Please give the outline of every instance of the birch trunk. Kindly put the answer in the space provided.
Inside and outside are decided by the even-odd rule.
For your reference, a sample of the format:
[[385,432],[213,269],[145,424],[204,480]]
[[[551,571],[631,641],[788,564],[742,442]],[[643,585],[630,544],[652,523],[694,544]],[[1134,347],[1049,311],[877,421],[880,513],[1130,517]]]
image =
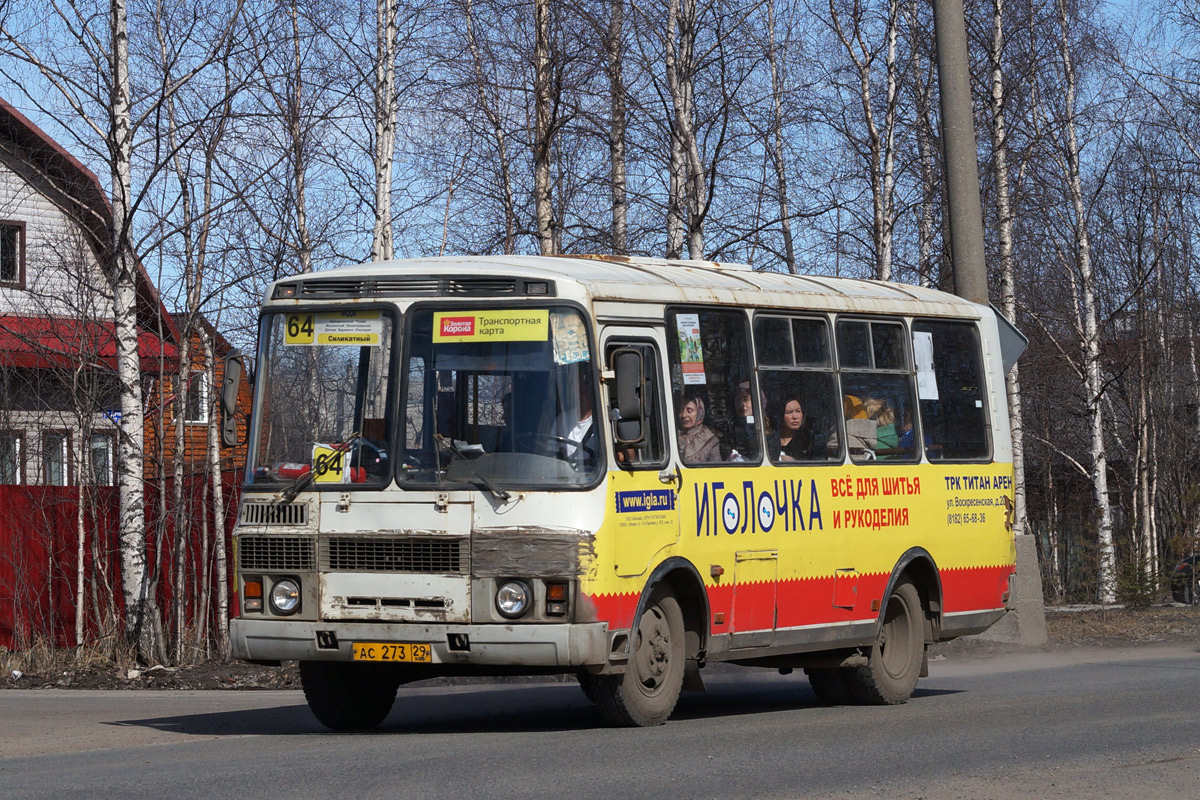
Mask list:
[[682,257],[686,200],[685,195],[686,177],[683,173],[684,169],[684,160],[683,153],[672,123],[670,127],[670,152],[667,218],[666,223],[667,232],[666,259],[678,259]]
[[1143,328],[1144,333],[1139,342],[1139,383],[1137,389],[1137,408],[1135,413],[1136,429],[1135,487],[1134,512],[1135,522],[1133,529],[1137,537],[1138,567],[1141,578],[1148,583],[1154,573],[1150,570],[1153,563],[1154,541],[1151,510],[1151,464],[1152,430],[1151,426],[1149,388],[1150,378],[1148,344],[1145,337],[1149,332],[1148,328]]
[[397,101],[395,90],[397,23],[397,0],[376,0],[377,36],[374,94],[375,120],[375,142],[374,163],[375,179],[374,228],[371,253],[371,261],[389,260],[394,257],[390,199],[396,133]]
[[1067,173],[1067,188],[1074,216],[1075,247],[1080,283],[1084,370],[1094,499],[1096,505],[1098,601],[1110,605],[1116,598],[1115,559],[1112,515],[1107,478],[1107,456],[1104,438],[1104,426],[1102,402],[1103,378],[1101,371],[1097,302],[1081,174],[1080,151],[1074,117],[1077,88],[1073,59],[1070,50],[1068,20],[1064,0],[1056,0],[1060,33],[1060,54],[1063,66]]
[[[85,516],[85,493],[87,480],[80,482],[77,492],[76,527],[77,542],[76,563],[75,608],[75,643],[77,647],[83,644],[85,612],[84,598],[85,594],[85,543],[86,539]],[[90,451],[88,455],[90,462]]]
[[[1194,430],[1200,430],[1200,351],[1200,325],[1194,315],[1190,315],[1187,322],[1188,340],[1188,346],[1187,350],[1191,381],[1191,401],[1195,409]],[[1192,514],[1188,522],[1189,528],[1188,534],[1195,541],[1200,539],[1200,515]],[[1198,300],[1193,290],[1188,290],[1190,305],[1195,308]]]
[[899,0],[889,0],[888,11],[887,43],[885,65],[886,82],[882,177],[882,219],[876,222],[880,232],[880,261],[877,276],[880,280],[891,280],[894,244],[895,212],[895,178],[897,105],[899,81],[899,67],[897,59],[897,47],[899,27]]
[[[210,407],[208,419],[207,448],[212,484],[212,523],[213,559],[215,563],[216,605],[216,630],[219,654],[223,659],[230,656],[228,572],[226,542],[226,516],[220,448],[219,415]],[[211,338],[205,330],[202,334],[205,364],[205,373],[209,376],[210,386],[218,386],[216,371],[216,360]]]
[[295,193],[298,252],[301,273],[306,274],[313,271],[311,235],[307,225],[306,179],[307,149],[304,142],[303,119],[303,71],[299,19],[298,2],[293,2],[290,7],[290,18],[292,30],[293,62],[293,73],[290,77],[292,85],[288,100],[288,125],[292,160],[293,186]]
[[516,253],[516,216],[513,192],[512,171],[507,149],[507,142],[499,110],[492,107],[487,94],[488,83],[486,79],[482,56],[476,35],[472,0],[465,0],[465,26],[469,49],[471,53],[475,77],[477,98],[481,109],[490,124],[495,142],[499,171],[504,219],[503,251],[507,256]]
[[606,45],[606,60],[609,82],[611,119],[608,134],[608,141],[610,156],[610,194],[612,210],[612,253],[619,255],[628,254],[628,215],[626,149],[627,114],[624,78],[624,0],[610,0],[610,14]]
[[110,132],[108,137],[111,155],[112,217],[110,236],[118,378],[121,412],[119,454],[119,505],[122,588],[125,608],[126,634],[140,661],[146,661],[154,655],[155,603],[149,591],[147,567],[143,469],[144,419],[136,308],[136,265],[131,246],[132,143],[126,0],[111,0],[111,58]]
[[[1005,91],[1003,70],[1004,32],[1003,20],[1004,0],[993,0],[993,33],[990,52],[991,65],[990,86],[991,131],[998,224],[997,239],[1001,276],[1000,294],[1002,310],[1010,322],[1016,323],[1015,262],[1013,255],[1013,213],[1010,195],[1007,131],[1004,111],[1005,103]],[[1024,459],[1024,440],[1020,372],[1019,365],[1014,365],[1005,378],[1011,431],[1014,475],[1014,536],[1026,533],[1028,522],[1027,516]]]
[[[704,218],[707,211],[707,181],[697,138],[694,108],[694,51],[697,32],[697,15],[696,0],[669,0],[665,65],[667,81],[672,103],[671,194],[678,213],[686,209],[685,230],[689,259],[704,258]],[[668,219],[669,239],[668,250],[671,251],[671,212],[669,208]]]
[[846,27],[834,1],[830,0],[828,5],[832,27],[851,61],[859,80],[859,97],[867,140],[868,158],[867,171],[872,193],[872,228],[875,279],[891,280],[894,219],[894,184],[896,104],[899,81],[897,51],[899,11],[898,0],[889,0],[885,50],[885,100],[883,130],[876,119],[871,82],[873,63],[876,56],[866,41],[862,25],[862,9],[856,3],[850,29]]
[[551,56],[550,0],[535,0],[534,14],[535,22],[534,76],[535,126],[533,146],[534,166],[534,194],[537,235],[541,255],[554,255],[558,250],[552,195],[551,154],[555,123],[555,99],[553,95],[553,84]]
[[188,534],[188,524],[184,495],[184,454],[186,447],[186,428],[185,421],[190,357],[188,344],[190,324],[185,324],[181,333],[179,368],[176,377],[176,397],[174,418],[175,446],[172,460],[173,464],[174,542],[173,558],[174,576],[174,593],[173,600],[175,663],[182,664],[185,625],[184,578],[184,552]]
[[772,112],[768,145],[776,177],[776,191],[779,208],[781,233],[783,239],[785,262],[789,272],[796,275],[797,270],[791,224],[788,195],[788,186],[784,156],[784,127],[782,107],[783,84],[781,80],[776,39],[776,22],[774,0],[767,0],[766,5],[768,42],[767,55],[771,78]]
[[915,132],[918,150],[918,164],[921,188],[921,197],[918,209],[918,273],[920,286],[932,289],[935,285],[934,245],[936,228],[935,219],[935,203],[940,191],[936,171],[932,111],[933,107],[934,59],[930,58],[922,63],[918,39],[919,31],[915,6],[916,0],[911,0],[909,8],[909,27],[913,31],[912,56],[914,77],[915,115]]

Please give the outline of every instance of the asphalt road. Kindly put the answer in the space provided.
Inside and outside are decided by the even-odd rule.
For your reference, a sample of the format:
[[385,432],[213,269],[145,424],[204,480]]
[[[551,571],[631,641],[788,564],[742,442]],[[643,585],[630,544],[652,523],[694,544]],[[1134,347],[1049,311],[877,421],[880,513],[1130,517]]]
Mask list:
[[817,702],[802,675],[731,669],[708,677],[708,693],[684,696],[671,722],[656,729],[608,729],[575,684],[438,687],[402,687],[393,714],[371,734],[329,734],[312,719],[298,692],[0,691],[0,798],[52,797],[175,798],[192,797],[345,797],[628,798],[827,797],[1018,798],[1049,797],[1200,798],[1200,648],[1166,647],[934,662],[911,702],[899,707],[823,707]]

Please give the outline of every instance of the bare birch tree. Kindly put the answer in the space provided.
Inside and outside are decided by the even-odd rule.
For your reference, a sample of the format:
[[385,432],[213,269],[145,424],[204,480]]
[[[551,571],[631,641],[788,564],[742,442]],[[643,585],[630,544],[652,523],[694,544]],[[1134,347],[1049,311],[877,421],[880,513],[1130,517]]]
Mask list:
[[[989,52],[990,60],[990,91],[989,96],[991,145],[995,188],[995,205],[998,224],[996,234],[1001,279],[1000,283],[1001,307],[1006,317],[1015,324],[1017,320],[1016,281],[1013,234],[1014,216],[1010,195],[1009,157],[1005,113],[1004,50],[1004,0],[993,0],[992,35]],[[1005,377],[1012,442],[1014,477],[1014,535],[1025,534],[1027,521],[1024,462],[1024,441],[1021,402],[1019,365],[1014,365]]]
[[375,149],[374,153],[375,181],[374,224],[370,260],[375,261],[389,260],[394,257],[391,202],[391,195],[398,106],[396,92],[397,26],[398,11],[396,0],[376,0],[376,54],[373,93],[375,116]]
[[[231,33],[242,9],[238,1],[206,30],[214,37],[200,48],[204,53],[169,84],[156,87],[155,94],[135,99],[131,93],[128,9],[126,0],[111,0],[103,14],[93,15],[92,10],[70,6],[54,7],[57,23],[77,33],[78,52],[39,52],[26,32],[0,28],[5,54],[32,67],[80,119],[100,144],[95,150],[108,168],[111,210],[107,256],[113,303],[121,415],[118,468],[121,570],[127,634],[143,660],[162,656],[162,643],[153,636],[159,620],[147,562],[144,489],[144,402],[139,349],[138,286],[141,268],[134,242],[134,218],[141,195],[134,190],[135,136],[154,121],[165,100],[209,66]],[[151,176],[163,169],[162,161],[149,165]],[[99,81],[80,80],[90,69]],[[78,55],[83,64],[68,61]]]
[[[900,7],[898,0],[888,0],[881,41],[872,40],[867,10],[859,0],[853,0],[848,8],[836,0],[829,0],[827,21],[848,57],[858,82],[858,98],[863,128],[861,150],[871,190],[874,278],[888,281],[892,278],[895,221],[895,186],[897,105],[900,80],[898,50]],[[881,121],[873,95],[873,72],[881,55],[883,61],[884,85]]]

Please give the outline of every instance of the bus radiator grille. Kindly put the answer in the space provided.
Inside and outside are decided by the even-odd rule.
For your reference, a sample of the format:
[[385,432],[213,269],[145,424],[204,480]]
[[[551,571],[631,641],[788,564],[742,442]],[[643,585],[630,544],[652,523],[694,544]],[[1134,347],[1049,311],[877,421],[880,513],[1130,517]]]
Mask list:
[[354,572],[396,572],[446,574],[463,574],[467,573],[465,539],[434,537],[354,537],[332,536],[321,541],[320,558],[321,571]]
[[242,535],[237,538],[238,565],[240,571],[311,571],[315,569],[316,559],[316,541],[311,537],[283,536],[252,536]]
[[274,525],[300,527],[307,527],[309,518],[309,507],[307,503],[293,503],[282,505],[271,503],[254,503],[248,502],[241,505],[239,524],[244,525]]

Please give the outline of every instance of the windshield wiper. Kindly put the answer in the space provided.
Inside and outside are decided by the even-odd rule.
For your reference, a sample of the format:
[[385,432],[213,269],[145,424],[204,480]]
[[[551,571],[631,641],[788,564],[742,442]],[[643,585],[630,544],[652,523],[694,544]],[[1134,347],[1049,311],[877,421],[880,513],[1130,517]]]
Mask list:
[[[315,470],[311,467],[308,471],[294,479],[292,483],[280,492],[273,505],[282,506],[291,503],[299,493],[307,489],[315,481]],[[332,446],[334,450],[343,453],[343,470],[351,468],[345,460],[354,444],[361,436],[361,432],[354,432],[345,441]]]
[[501,502],[506,502],[512,497],[510,493],[494,484],[490,479],[476,469],[471,460],[462,452],[451,438],[436,433],[435,440],[439,448],[449,452],[453,457],[463,462],[472,476],[476,477],[476,485],[482,486]]

